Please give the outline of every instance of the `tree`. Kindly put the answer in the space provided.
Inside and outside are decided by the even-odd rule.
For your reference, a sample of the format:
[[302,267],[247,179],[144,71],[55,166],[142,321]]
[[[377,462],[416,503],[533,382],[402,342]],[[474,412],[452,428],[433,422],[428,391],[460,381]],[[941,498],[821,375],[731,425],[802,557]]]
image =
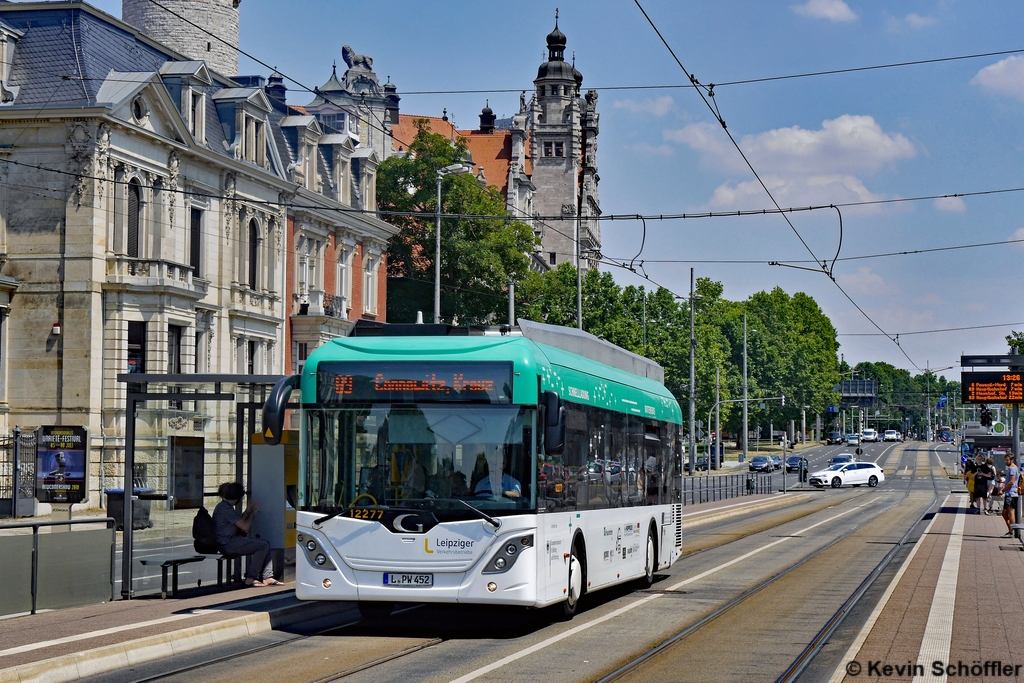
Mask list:
[[[507,307],[507,287],[510,280],[518,284],[528,275],[530,255],[538,242],[531,228],[524,223],[508,218],[444,218],[441,227],[441,319],[462,324],[499,321]],[[378,171],[377,194],[379,210],[434,214],[437,210],[437,170],[462,161],[467,147],[460,141],[452,142],[421,127],[406,156],[393,156],[383,162]],[[432,216],[395,216],[388,219],[401,230],[390,242],[387,257],[389,282],[388,293],[388,316],[391,321],[412,322],[418,311],[433,311],[435,221]],[[505,201],[494,186],[483,187],[475,177],[449,175],[442,179],[442,213],[493,216],[506,216]]]

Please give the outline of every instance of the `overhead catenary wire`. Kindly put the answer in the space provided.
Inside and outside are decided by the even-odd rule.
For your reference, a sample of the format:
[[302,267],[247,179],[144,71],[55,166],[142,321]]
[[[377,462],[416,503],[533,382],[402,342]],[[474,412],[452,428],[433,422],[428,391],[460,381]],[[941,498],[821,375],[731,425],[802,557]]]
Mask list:
[[[907,360],[920,371],[919,367],[899,343],[898,338],[888,334],[846,291],[829,271],[826,263],[819,259],[788,217],[743,151],[727,126],[714,100],[714,83],[694,89],[715,117],[750,171],[768,196],[772,203],[811,256],[848,301],[852,304],[873,327],[893,341]],[[688,72],[658,28],[638,0],[634,0],[636,5],[679,67],[690,81],[696,85],[700,85],[695,76]]]

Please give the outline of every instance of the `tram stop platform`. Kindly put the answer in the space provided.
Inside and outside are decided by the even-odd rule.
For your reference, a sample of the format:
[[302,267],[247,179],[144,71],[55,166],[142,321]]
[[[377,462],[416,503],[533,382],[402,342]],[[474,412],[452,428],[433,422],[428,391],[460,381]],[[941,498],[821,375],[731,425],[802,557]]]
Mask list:
[[314,603],[297,601],[294,594],[294,582],[277,587],[249,587],[215,592],[183,591],[181,598],[162,600],[158,597],[111,602],[0,619],[0,683],[59,682],[73,681],[173,655],[247,637],[275,629],[283,629],[351,612],[354,621],[356,612],[351,603]]
[[[295,599],[293,580],[279,587],[216,589],[182,589],[177,598],[160,599],[159,595],[9,617],[0,620],[0,683],[65,683],[274,630],[301,630],[354,622],[359,618],[354,602],[305,602]],[[799,503],[808,497],[806,493],[752,495],[683,506],[684,530],[768,509]]]
[[1021,616],[1024,612],[1024,546],[1018,539],[1003,536],[1008,529],[999,513],[979,515],[968,509],[968,496],[953,493],[945,501],[890,582],[830,678],[828,683],[852,683],[859,680],[970,681],[1019,680],[1024,677],[1024,631],[1021,627]]

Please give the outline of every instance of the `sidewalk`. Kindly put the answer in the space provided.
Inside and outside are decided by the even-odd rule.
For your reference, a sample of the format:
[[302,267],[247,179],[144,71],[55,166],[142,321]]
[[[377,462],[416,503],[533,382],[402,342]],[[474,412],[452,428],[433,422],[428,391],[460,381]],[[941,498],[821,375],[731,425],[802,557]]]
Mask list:
[[[1024,555],[1020,541],[1003,537],[1006,528],[1001,516],[968,514],[966,496],[954,494],[947,499],[903,564],[829,683],[853,683],[864,678],[892,680],[938,681],[1012,680],[1024,676],[1024,630],[1019,627],[1024,608]],[[885,665],[893,667],[886,674]]]

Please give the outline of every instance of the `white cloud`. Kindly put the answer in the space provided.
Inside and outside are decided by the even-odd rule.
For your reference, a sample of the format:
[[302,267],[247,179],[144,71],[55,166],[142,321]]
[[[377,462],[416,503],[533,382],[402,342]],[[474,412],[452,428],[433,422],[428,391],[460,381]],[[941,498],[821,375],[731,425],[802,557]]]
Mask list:
[[998,94],[1010,96],[1024,102],[1024,56],[1011,56],[982,69],[971,79],[970,84],[978,85],[985,89]]
[[914,303],[923,306],[932,306],[941,307],[946,305],[946,301],[939,295],[933,292],[929,292],[914,299]]
[[983,302],[970,302],[962,305],[962,310],[967,313],[987,313],[991,311],[991,309],[989,305]]
[[628,100],[618,100],[614,101],[612,106],[616,109],[623,109],[634,114],[645,114],[657,117],[663,116],[673,109],[675,105],[673,98],[669,96],[663,96],[655,98],[640,101]]
[[791,9],[802,16],[825,19],[835,22],[847,22],[856,20],[857,16],[843,0],[810,0],[800,5],[792,5]]
[[909,29],[920,29],[937,23],[937,19],[933,17],[923,16],[915,13],[911,13],[903,17],[891,17],[887,20],[886,25],[887,30],[891,33],[902,33]]
[[881,295],[891,293],[894,289],[882,276],[876,273],[868,266],[862,266],[854,273],[842,273],[836,276],[839,283],[848,293],[862,295]]
[[934,205],[937,210],[948,212],[962,213],[966,212],[967,208],[965,203],[961,197],[943,197],[935,200]]
[[938,20],[932,17],[921,16],[913,13],[907,15],[905,19],[908,24],[914,28],[920,28],[934,24]]
[[[1007,240],[1024,240],[1024,227],[1017,229]],[[1011,247],[1017,249],[1024,250],[1024,242],[1011,243]]]
[[[745,136],[739,142],[742,149],[780,202],[787,204],[814,202],[868,201],[881,198],[868,190],[860,176],[875,174],[894,165],[897,160],[916,156],[914,145],[903,135],[884,132],[872,116],[846,115],[824,121],[819,130],[809,130],[796,126]],[[737,173],[749,173],[741,158],[718,127],[708,123],[699,123],[663,132],[666,140],[682,143],[702,153],[701,166]],[[711,203],[717,206],[735,207],[746,198],[764,200],[763,192],[754,180],[726,184],[716,190]]]

